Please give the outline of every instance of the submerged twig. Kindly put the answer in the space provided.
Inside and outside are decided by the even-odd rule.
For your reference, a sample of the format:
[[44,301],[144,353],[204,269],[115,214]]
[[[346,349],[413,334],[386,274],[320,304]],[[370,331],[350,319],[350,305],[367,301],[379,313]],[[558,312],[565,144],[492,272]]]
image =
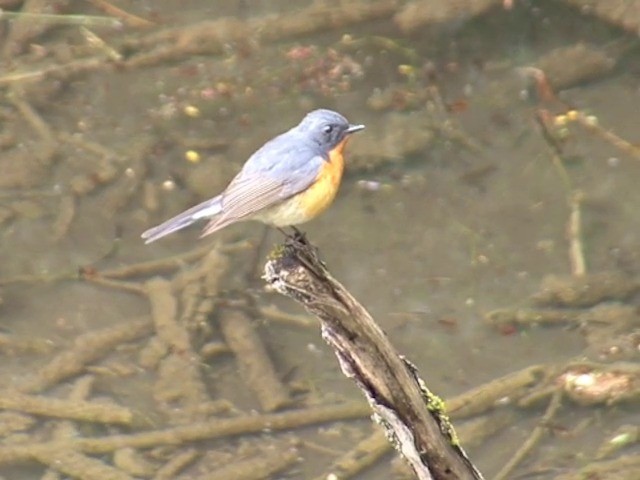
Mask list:
[[171,410],[175,411],[177,406],[183,409],[191,417],[195,417],[201,407],[210,401],[200,368],[200,357],[192,348],[190,336],[184,325],[178,321],[178,307],[177,300],[172,292],[170,281],[159,278],[155,278],[145,283],[145,289],[149,299],[154,326],[157,337],[169,353],[161,361],[155,388],[155,397],[163,404],[171,404]]
[[115,279],[126,279],[154,275],[158,275],[182,268],[189,264],[198,260],[206,255],[214,249],[218,249],[222,253],[226,253],[244,250],[251,247],[251,243],[245,240],[234,243],[212,247],[209,243],[189,251],[175,255],[153,260],[100,270],[96,274],[100,276]]
[[77,337],[71,347],[56,356],[31,377],[26,379],[16,386],[17,391],[35,393],[46,389],[65,379],[82,372],[86,365],[95,361],[112,351],[114,347],[122,343],[134,340],[149,334],[152,330],[152,324],[149,318],[132,320],[100,330],[85,333]]
[[51,235],[54,240],[60,240],[65,236],[70,228],[76,213],[76,199],[74,195],[68,194],[69,195],[64,195],[60,198],[60,202],[58,208],[58,213],[54,222],[51,227]]
[[171,457],[168,462],[158,469],[153,477],[153,480],[173,480],[177,475],[179,473],[190,464],[196,460],[200,454],[197,449],[191,448],[180,451]]
[[562,394],[560,391],[556,391],[553,395],[546,411],[539,423],[534,429],[520,448],[514,453],[512,457],[495,476],[495,480],[503,480],[510,477],[511,473],[516,467],[535,446],[549,429],[548,425],[561,406]]
[[494,407],[498,402],[507,399],[513,401],[524,394],[527,388],[532,386],[541,380],[545,372],[546,368],[541,365],[534,365],[517,371],[510,373],[479,386],[471,389],[459,395],[447,403],[448,410],[451,416],[460,417],[465,417],[478,414],[486,411]]
[[574,192],[570,197],[569,201],[570,211],[570,215],[567,227],[567,234],[569,242],[569,255],[572,275],[577,276],[584,276],[586,273],[586,263],[582,238],[582,222],[581,205],[584,195],[580,192]]
[[606,300],[623,300],[639,290],[640,284],[637,280],[622,272],[614,271],[603,271],[580,276],[547,275],[541,282],[540,290],[532,296],[532,300],[538,305],[572,307],[589,307]]
[[390,451],[391,447],[388,440],[381,429],[376,428],[372,433],[359,442],[355,447],[336,459],[328,469],[321,475],[315,478],[315,480],[325,480],[331,478],[347,479],[352,477],[366,468],[374,464],[379,460],[381,456]]
[[145,287],[141,283],[132,281],[126,281],[102,277],[94,274],[89,274],[85,271],[80,271],[81,278],[87,282],[99,286],[112,289],[140,295],[144,295],[146,291]]
[[70,400],[21,394],[17,392],[0,392],[0,409],[6,409],[48,417],[62,418],[101,423],[109,423],[130,424],[133,419],[133,414],[130,409],[116,405],[76,400]]
[[240,309],[224,308],[217,317],[226,343],[233,352],[239,365],[240,373],[248,386],[255,393],[260,404],[265,411],[273,411],[289,404],[291,400],[287,389],[278,376],[275,368],[262,342],[250,320]]
[[53,149],[56,142],[55,137],[51,128],[37,111],[22,97],[22,93],[18,89],[14,89],[7,94],[7,99],[12,103],[39,136],[46,144],[49,148]]
[[142,28],[154,26],[154,22],[148,20],[128,12],[104,0],[89,0],[92,4],[101,9],[106,13],[115,17],[116,17],[129,26]]
[[285,430],[319,423],[365,417],[370,414],[370,409],[366,404],[359,402],[321,406],[272,414],[256,415],[222,419],[218,418],[175,427],[129,434],[111,435],[95,438],[76,438],[55,442],[29,442],[21,444],[8,444],[0,445],[0,464],[15,463],[30,459],[42,452],[48,452],[61,449],[91,453],[107,453],[124,447],[141,448],[149,448],[161,445],[177,445],[197,441],[251,433],[262,433],[265,429],[274,430]]
[[86,456],[70,449],[41,449],[33,452],[33,457],[40,462],[48,466],[73,478],[81,480],[136,480],[121,470],[114,467],[100,460]]
[[13,12],[5,11],[0,9],[0,20],[4,19],[19,20],[31,23],[38,23],[49,26],[54,26],[65,25],[72,26],[121,28],[122,24],[119,20],[110,17],[91,15],[57,14],[19,12]]
[[595,117],[587,115],[583,112],[575,111],[575,120],[583,127],[596,135],[619,150],[636,159],[640,159],[640,147],[624,139],[611,131],[606,129],[599,125]]
[[246,459],[238,460],[217,469],[202,476],[196,478],[193,480],[260,480],[266,478],[270,478],[276,473],[287,468],[293,464],[300,458],[298,449],[291,447],[284,449],[279,448],[267,449],[263,449],[260,455]]

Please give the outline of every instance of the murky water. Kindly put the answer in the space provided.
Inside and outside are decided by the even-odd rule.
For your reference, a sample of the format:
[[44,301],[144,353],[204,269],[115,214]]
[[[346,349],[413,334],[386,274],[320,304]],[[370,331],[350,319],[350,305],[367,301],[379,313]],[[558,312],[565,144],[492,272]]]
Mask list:
[[[72,436],[102,436],[201,421],[209,416],[160,383],[172,378],[181,383],[180,371],[168,374],[162,359],[176,354],[176,345],[166,344],[155,362],[140,359],[148,351],[153,335],[141,335],[114,345],[76,372],[42,388],[22,388],[77,337],[149,316],[148,279],[156,275],[172,280],[197,267],[199,260],[105,284],[99,273],[211,246],[250,241],[226,255],[230,264],[218,281],[214,299],[248,294],[252,307],[275,305],[282,312],[303,313],[292,301],[264,291],[260,270],[271,247],[283,240],[279,231],[267,231],[258,223],[234,226],[201,241],[196,227],[145,247],[140,232],[220,191],[242,164],[267,139],[293,125],[311,108],[332,107],[368,129],[351,140],[346,176],[335,204],[322,216],[303,227],[332,272],[370,311],[402,354],[418,367],[429,387],[445,399],[531,364],[563,364],[582,355],[587,343],[581,330],[568,324],[496,330],[482,319],[490,309],[525,304],[545,275],[571,273],[566,223],[570,220],[569,191],[579,189],[586,196],[582,204],[582,230],[588,272],[621,271],[634,275],[639,266],[639,154],[626,151],[572,123],[563,145],[565,178],[535,118],[541,109],[560,114],[570,106],[596,116],[602,128],[637,144],[639,82],[636,50],[622,32],[553,2],[533,6],[528,1],[506,11],[501,2],[477,17],[453,17],[443,24],[428,24],[406,36],[384,17],[302,35],[287,34],[284,26],[281,40],[255,41],[248,30],[245,43],[202,36],[193,47],[188,33],[146,42],[153,31],[218,19],[224,14],[247,21],[280,11],[285,19],[287,2],[163,2],[120,6],[156,23],[147,30],[90,28],[106,45],[92,47],[77,26],[64,26],[20,42],[22,53],[5,54],[0,83],[5,94],[0,104],[0,330],[11,339],[5,348],[1,343],[0,382],[5,390],[66,399],[79,376],[93,376],[93,386],[87,400],[127,407],[144,420],[140,426],[78,426]],[[361,393],[344,376],[313,322],[307,327],[257,314],[253,307],[248,314],[296,407],[362,400]],[[176,478],[206,478],[205,473],[241,456],[251,457],[266,445],[297,444],[300,460],[272,478],[313,478],[327,471],[334,459],[372,431],[366,419],[192,444],[200,454]],[[187,322],[191,348],[179,360],[196,370],[209,403],[228,401],[232,405],[214,413],[226,417],[263,409],[242,378],[232,354],[202,356],[202,345],[222,342],[217,310],[225,305],[202,306],[207,293],[198,286],[191,297],[174,285],[179,317]],[[541,471],[537,478],[553,478],[592,459],[596,448],[620,425],[638,423],[633,409],[580,407],[568,400],[553,420],[553,428],[519,468],[518,474]],[[615,69],[600,72],[597,68],[560,92],[555,103],[535,99],[534,89],[517,70],[534,64],[549,51],[587,41],[614,61]],[[545,403],[534,409],[518,409],[512,424],[479,445],[471,444],[469,455],[490,479],[511,457],[544,413]],[[3,446],[65,438],[59,421],[43,416],[23,431],[6,426],[10,419],[1,419]],[[0,463],[0,474],[10,479],[44,478],[47,461],[41,458]],[[81,59],[99,59],[98,65],[69,76],[54,68]],[[144,449],[145,460],[157,468],[181,450]],[[389,478],[391,455],[356,478]],[[53,67],[44,79],[28,82],[5,78]],[[108,48],[122,51],[121,67],[108,60]],[[192,300],[205,313],[181,316]],[[3,44],[11,40],[12,23],[4,22]],[[21,350],[16,339],[43,342]],[[113,465],[111,451],[98,457],[106,465]],[[87,9],[72,13],[104,14]]]

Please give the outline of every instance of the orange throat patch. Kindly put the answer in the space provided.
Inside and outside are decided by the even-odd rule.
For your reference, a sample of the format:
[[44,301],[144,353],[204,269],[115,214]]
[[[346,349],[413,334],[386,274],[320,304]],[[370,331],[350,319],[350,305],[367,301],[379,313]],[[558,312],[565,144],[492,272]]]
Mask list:
[[302,206],[309,219],[318,215],[328,208],[333,201],[339,188],[344,170],[344,158],[342,152],[347,141],[346,137],[342,142],[335,147],[329,154],[329,160],[323,164],[322,168],[318,175],[315,183],[302,194]]

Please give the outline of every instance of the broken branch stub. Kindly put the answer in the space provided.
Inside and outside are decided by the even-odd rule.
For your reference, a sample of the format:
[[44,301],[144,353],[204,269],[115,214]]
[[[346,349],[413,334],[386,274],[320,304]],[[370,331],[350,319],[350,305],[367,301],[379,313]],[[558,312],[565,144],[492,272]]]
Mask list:
[[460,446],[454,431],[444,411],[443,402],[429,391],[418,375],[416,368],[396,351],[385,334],[362,305],[331,275],[318,256],[317,250],[303,238],[287,238],[284,245],[275,251],[265,266],[265,279],[272,288],[302,304],[307,310],[319,319],[323,337],[334,350],[344,374],[353,379],[366,396],[373,411],[375,420],[383,426],[390,440],[409,463],[420,480],[478,480],[483,478]]

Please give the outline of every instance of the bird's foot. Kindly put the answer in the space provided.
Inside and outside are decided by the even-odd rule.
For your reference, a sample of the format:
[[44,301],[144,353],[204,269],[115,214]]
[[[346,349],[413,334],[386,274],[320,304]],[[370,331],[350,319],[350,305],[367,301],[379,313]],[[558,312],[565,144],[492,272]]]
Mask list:
[[290,226],[293,232],[288,232],[282,228],[277,227],[280,232],[285,236],[287,240],[295,243],[299,243],[304,245],[308,245],[309,243],[307,239],[306,234],[294,226]]

